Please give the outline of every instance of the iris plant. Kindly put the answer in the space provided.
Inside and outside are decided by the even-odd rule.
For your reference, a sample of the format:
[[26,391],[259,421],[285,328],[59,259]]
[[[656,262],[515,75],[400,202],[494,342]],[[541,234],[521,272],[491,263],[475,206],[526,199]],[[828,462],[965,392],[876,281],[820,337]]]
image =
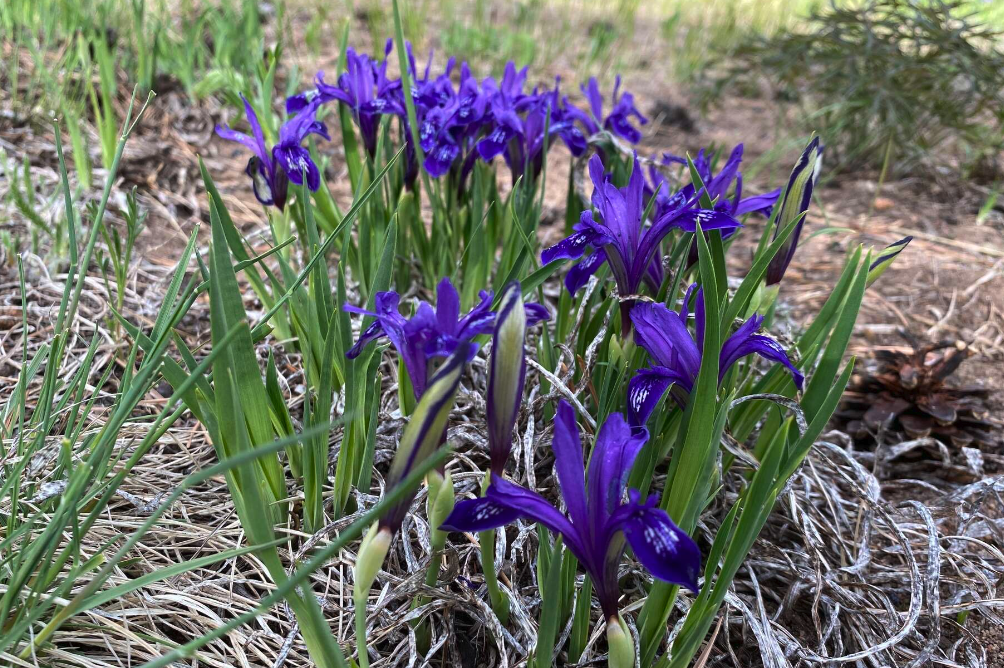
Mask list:
[[252,132],[252,136],[236,131],[225,125],[217,125],[216,133],[224,139],[239,142],[254,153],[247,164],[246,173],[251,177],[254,194],[261,203],[268,206],[273,205],[282,210],[285,206],[289,181],[302,186],[305,176],[307,185],[311,191],[316,191],[320,184],[320,172],[307,149],[300,145],[309,134],[317,134],[330,141],[326,126],[315,118],[320,100],[304,103],[280,128],[278,143],[269,150],[266,145],[263,131],[253,107],[242,94],[246,115]]
[[[628,544],[638,559],[656,578],[697,591],[701,559],[700,550],[691,538],[674,524],[666,512],[658,507],[655,495],[643,501],[638,490],[630,490],[624,499],[627,477],[638,453],[649,437],[645,427],[632,429],[620,413],[611,414],[601,428],[590,461],[587,484],[582,449],[574,411],[568,403],[561,402],[557,409],[553,442],[556,470],[563,500],[568,510],[567,516],[537,493],[507,481],[497,474],[492,474],[492,482],[484,497],[458,503],[443,525],[443,529],[472,532],[494,529],[521,519],[538,522],[563,537],[565,544],[590,575],[608,626],[608,640],[613,634],[621,650],[630,639],[619,616],[619,565]],[[633,665],[633,660],[618,665]],[[611,658],[615,654],[612,641]]]
[[[662,303],[640,303],[633,307],[630,316],[635,328],[635,339],[650,355],[653,365],[640,371],[629,383],[628,396],[629,417],[632,425],[644,425],[655,407],[671,384],[687,395],[691,392],[700,370],[703,346],[705,319],[703,292],[700,288],[696,292],[695,317],[696,339],[688,331],[689,303],[697,285],[690,287],[684,297],[680,312],[672,312]],[[760,315],[752,315],[723,344],[720,355],[719,370],[719,382],[738,360],[750,354],[756,354],[786,367],[800,391],[803,384],[803,375],[794,367],[782,346],[774,339],[758,333],[764,318]],[[680,396],[676,395],[677,402],[684,403]]]
[[[644,178],[636,156],[628,185],[623,188],[616,187],[605,172],[601,159],[595,155],[589,160],[589,171],[593,183],[592,206],[599,213],[600,221],[595,220],[592,210],[583,211],[572,235],[542,252],[541,261],[546,264],[557,259],[579,259],[590,246],[594,251],[570,269],[565,280],[566,287],[573,295],[605,263],[609,264],[621,299],[637,294],[643,280],[648,282],[655,292],[662,280],[661,260],[657,252],[663,239],[675,228],[694,233],[699,222],[703,230],[728,230],[742,225],[725,211],[698,208],[699,193],[679,202],[676,208],[665,211],[649,225],[643,219]],[[622,301],[622,326],[627,332],[630,301]]]
[[[429,372],[429,360],[449,356],[460,347],[479,335],[492,331],[496,315],[491,309],[493,294],[489,291],[480,291],[478,304],[467,314],[460,316],[460,297],[449,279],[444,277],[437,287],[437,303],[435,307],[421,300],[413,317],[405,318],[399,311],[400,295],[395,291],[380,292],[375,295],[375,311],[370,311],[347,304],[343,307],[345,311],[372,316],[376,320],[363,331],[358,340],[346,354],[350,359],[357,357],[370,342],[387,337],[402,359],[414,389],[415,400],[420,399],[425,391]],[[548,317],[546,309],[541,304],[525,304],[528,322],[532,324]],[[477,344],[468,347],[468,362],[477,353]]]

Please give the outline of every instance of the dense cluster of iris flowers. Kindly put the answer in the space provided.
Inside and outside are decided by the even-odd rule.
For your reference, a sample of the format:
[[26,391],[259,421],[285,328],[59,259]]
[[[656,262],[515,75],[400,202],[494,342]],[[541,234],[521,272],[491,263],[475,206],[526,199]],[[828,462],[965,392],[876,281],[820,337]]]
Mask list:
[[[561,140],[575,157],[586,152],[587,138],[602,129],[633,144],[642,138],[636,124],[647,123],[628,92],[621,92],[619,76],[613,90],[611,111],[603,116],[603,97],[594,78],[581,88],[589,101],[588,111],[576,107],[560,91],[560,80],[556,80],[554,88],[526,90],[527,68],[518,69],[509,61],[500,80],[489,76],[478,82],[465,62],[460,65],[458,85],[451,79],[456,59],[450,58],[444,71],[436,77],[430,74],[432,56],[420,75],[411,48],[407,47],[409,77],[425,171],[435,179],[454,172],[460,189],[478,158],[489,163],[501,154],[509,168],[514,182],[528,169],[535,180],[542,169],[545,149],[551,146],[553,137]],[[418,173],[401,78],[388,78],[387,66],[393,43],[388,39],[382,61],[347,48],[346,69],[332,85],[321,71],[316,75],[314,89],[288,97],[286,104],[288,119],[280,129],[280,140],[271,153],[266,149],[262,129],[254,110],[245,99],[245,110],[254,139],[220,125],[216,131],[222,138],[242,143],[255,154],[248,166],[256,197],[263,204],[284,207],[287,181],[302,185],[304,172],[311,191],[319,187],[319,170],[301,143],[312,132],[329,139],[323,124],[315,119],[321,106],[334,100],[348,108],[357,126],[368,157],[374,158],[381,116],[398,117],[407,149],[406,185],[411,187]]]
[[[459,194],[478,160],[490,164],[501,155],[513,178],[536,186],[549,147],[559,139],[576,158],[594,150],[588,162],[592,196],[566,238],[541,252],[541,271],[555,270],[554,261],[575,260],[565,277],[565,288],[573,296],[606,264],[621,308],[621,340],[639,344],[634,364],[613,353],[610,366],[623,365],[605,388],[604,406],[626,405],[626,413],[606,412],[588,456],[583,451],[574,409],[562,400],[557,406],[553,426],[554,463],[563,503],[557,507],[535,491],[508,481],[506,471],[525,388],[527,330],[550,315],[544,306],[526,301],[518,280],[505,285],[498,300],[483,289],[469,312],[461,314],[461,297],[449,278],[438,282],[435,304],[417,301],[403,313],[400,294],[390,289],[373,294],[370,309],[344,304],[342,310],[372,318],[345,356],[355,360],[370,343],[387,338],[400,360],[401,409],[409,418],[385,481],[388,490],[400,485],[445,442],[447,422],[466,366],[479,351],[478,339],[492,334],[485,407],[490,461],[480,497],[456,503],[451,476],[444,468],[427,474],[431,558],[426,584],[436,584],[447,531],[478,532],[486,587],[498,618],[505,624],[509,607],[495,577],[495,529],[520,519],[534,521],[556,534],[589,575],[606,623],[610,666],[634,666],[635,644],[620,613],[618,572],[627,548],[657,580],[698,591],[702,551],[653,496],[626,487],[631,468],[650,437],[648,420],[666,395],[688,413],[702,406],[689,395],[717,398],[735,381],[730,372],[739,360],[754,354],[786,369],[799,392],[805,377],[779,342],[759,331],[770,318],[777,287],[795,252],[821,163],[823,148],[817,137],[807,145],[784,188],[748,197],[743,191],[743,144],[736,145],[719,166],[713,153],[701,149],[692,159],[669,154],[647,161],[610,138],[637,145],[645,119],[617,77],[608,113],[595,78],[581,87],[586,103],[581,109],[562,94],[558,78],[552,88],[527,88],[528,71],[508,62],[500,78],[477,79],[466,64],[450,58],[441,74],[431,74],[433,55],[420,73],[410,46],[406,45],[408,89],[387,73],[393,43],[388,41],[381,60],[347,48],[344,70],[333,83],[319,71],[312,89],[286,99],[286,116],[271,150],[265,140],[272,135],[244,99],[251,136],[220,126],[217,133],[253,151],[246,169],[259,202],[284,209],[289,182],[317,190],[322,175],[302,142],[311,134],[329,138],[317,115],[324,104],[337,102],[354,122],[367,159],[378,162],[388,118],[395,119],[406,162],[394,187],[413,189],[420,169],[433,179],[445,179]],[[708,250],[696,233],[718,231],[723,242],[736,233],[749,213],[772,219],[756,253],[775,253],[732,299],[714,287],[717,269],[711,265],[707,322],[703,290],[694,284],[686,290],[678,310],[670,310],[701,249],[701,278],[707,282]],[[360,666],[367,666],[365,606],[370,587],[418,492],[411,490],[375,522],[361,545],[353,572]],[[662,244],[669,237],[692,244],[685,264],[686,245],[677,245],[682,272],[668,297],[659,293],[667,285]],[[890,245],[855,285],[875,280],[910,240]],[[679,488],[666,484],[664,506],[690,531],[688,513],[672,507]],[[718,356],[718,386],[709,369],[700,383],[701,364]],[[668,438],[672,431],[653,420],[653,444]],[[650,658],[659,638],[641,638],[642,655]],[[721,322],[729,329],[718,332],[720,306],[735,306]],[[704,354],[706,327],[716,347]],[[682,186],[671,178],[675,169],[684,175]],[[798,365],[808,369],[814,362],[803,357]],[[558,328],[568,312],[558,308]],[[746,318],[732,331],[733,316]],[[477,280],[465,295],[484,284]]]

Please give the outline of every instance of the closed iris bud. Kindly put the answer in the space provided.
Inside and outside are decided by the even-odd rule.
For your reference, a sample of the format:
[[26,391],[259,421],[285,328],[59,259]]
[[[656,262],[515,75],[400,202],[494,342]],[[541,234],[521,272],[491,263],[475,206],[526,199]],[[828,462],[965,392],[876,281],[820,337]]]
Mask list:
[[451,475],[448,471],[445,476],[434,471],[428,475],[429,493],[427,504],[427,512],[432,532],[431,544],[434,550],[440,550],[445,544],[447,533],[438,528],[453,510],[455,505],[455,494]]
[[886,247],[872,263],[869,267],[869,271],[867,279],[866,287],[870,287],[891,265],[900,252],[912,241],[912,236],[908,236]]
[[[757,306],[755,311],[761,315],[766,315],[774,304],[777,298],[781,284],[777,283],[772,285],[762,284],[760,289],[758,289],[759,298]],[[751,307],[752,309],[752,300]]]
[[524,345],[527,323],[520,284],[514,281],[506,285],[501,299],[493,336],[488,393],[488,421],[491,470],[500,475],[511,449],[512,435],[523,393],[526,367]]
[[768,287],[777,285],[782,279],[795,253],[812,195],[814,186],[821,170],[823,149],[818,137],[814,137],[806,147],[792,172],[779,210],[776,215],[774,238],[791,223],[797,219],[796,228],[769,263],[766,273],[766,282]]
[[610,617],[607,621],[608,665],[612,668],[634,668],[635,663],[634,654],[635,649],[632,636],[623,619],[619,615]]
[[387,555],[392,539],[392,533],[387,527],[380,527],[375,522],[371,527],[361,543],[354,569],[354,595],[357,601],[365,599]]

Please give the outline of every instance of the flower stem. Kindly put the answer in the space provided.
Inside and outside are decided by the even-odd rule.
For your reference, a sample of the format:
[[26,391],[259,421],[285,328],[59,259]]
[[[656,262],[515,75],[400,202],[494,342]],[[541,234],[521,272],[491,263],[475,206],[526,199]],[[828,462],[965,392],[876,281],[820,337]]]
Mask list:
[[356,642],[359,668],[369,668],[367,635],[366,633],[367,621],[367,617],[366,613],[368,596],[356,596],[354,600],[354,610],[356,637]]
[[[509,603],[505,595],[499,588],[495,567],[495,541],[496,535],[495,530],[479,532],[479,539],[482,567],[491,605],[501,624],[507,624],[509,616]],[[482,488],[482,496],[486,492],[491,480],[491,473],[487,471]]]
[[498,618],[503,625],[507,624],[509,616],[509,605],[506,596],[499,587],[495,569],[495,530],[489,530],[478,533],[481,552],[482,569],[492,608]]

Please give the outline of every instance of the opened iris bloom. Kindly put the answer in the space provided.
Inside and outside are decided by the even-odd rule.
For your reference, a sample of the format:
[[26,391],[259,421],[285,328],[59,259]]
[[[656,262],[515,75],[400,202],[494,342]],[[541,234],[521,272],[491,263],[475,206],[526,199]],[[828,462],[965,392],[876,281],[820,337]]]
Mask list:
[[[695,311],[696,341],[688,329],[689,309],[688,304],[697,286],[691,286],[685,295],[680,312],[672,312],[662,303],[639,303],[630,311],[635,330],[635,341],[649,353],[652,363],[650,367],[639,371],[629,384],[628,397],[629,416],[632,426],[644,425],[651,413],[671,385],[680,391],[673,396],[681,405],[685,405],[685,398],[692,390],[700,370],[704,335],[705,317],[703,291],[697,288]],[[754,354],[783,365],[788,369],[797,387],[801,390],[804,378],[801,372],[794,367],[783,347],[774,339],[758,333],[764,316],[752,315],[723,343],[719,363],[719,382],[739,359]]]
[[[704,185],[709,198],[713,201],[715,210],[729,215],[737,219],[749,213],[758,213],[768,217],[780,194],[780,189],[759,195],[743,198],[743,181],[740,169],[743,153],[743,144],[738,144],[717,174],[713,172],[705,150],[701,149],[693,160],[694,167]],[[695,195],[696,189],[692,182],[673,193],[663,173],[653,165],[649,169],[651,185],[646,184],[645,200],[648,204],[650,197],[655,197],[654,208],[657,216],[665,215],[681,206]],[[662,160],[662,165],[680,164],[686,167],[688,163],[685,158],[665,153]],[[688,267],[697,263],[697,245],[695,240],[689,250]],[[728,239],[739,229],[735,227],[721,230],[723,241]],[[735,187],[733,196],[727,197],[734,183]]]
[[371,157],[375,155],[380,116],[384,114],[403,114],[403,108],[396,93],[400,88],[400,79],[391,80],[386,76],[387,62],[386,57],[391,51],[392,41],[388,39],[385,51],[385,59],[379,63],[365,54],[358,54],[350,47],[346,52],[346,71],[339,76],[336,85],[326,84],[323,71],[316,74],[316,90],[287,98],[287,111],[296,111],[315,101],[323,103],[337,99],[351,110],[360,131],[366,151]]
[[560,96],[558,85],[561,81],[557,79],[555,89],[549,92],[534,94],[533,101],[528,107],[523,123],[523,133],[515,136],[508,146],[504,154],[513,176],[513,182],[523,174],[525,167],[529,166],[529,177],[535,181],[541,173],[546,150],[553,146],[556,138],[561,140],[575,157],[582,155],[587,149],[587,135],[578,127],[581,119],[576,109]]
[[691,538],[674,524],[665,511],[657,507],[658,497],[652,496],[643,501],[638,490],[630,490],[625,500],[624,495],[627,477],[638,453],[648,439],[647,429],[632,429],[620,413],[611,414],[601,428],[591,456],[587,486],[582,449],[574,411],[568,403],[561,402],[556,413],[553,443],[556,470],[564,502],[568,510],[567,516],[537,493],[509,482],[495,473],[484,497],[460,502],[444,523],[444,529],[474,532],[497,528],[521,519],[538,522],[563,538],[566,546],[583,566],[592,579],[605,619],[617,619],[619,594],[618,571],[626,546],[630,545],[636,557],[656,578],[697,591],[701,561],[700,550]]
[[[710,199],[714,201],[716,210],[724,211],[735,217],[754,212],[769,216],[773,206],[780,195],[780,189],[759,195],[743,198],[743,182],[740,167],[745,147],[740,143],[733,149],[725,163],[716,175],[713,171],[705,149],[701,149],[693,159],[693,163]],[[655,207],[658,215],[675,209],[695,195],[695,185],[691,182],[676,192],[672,192],[664,176],[655,166],[651,166],[649,172],[652,184],[646,191],[646,202],[651,195],[656,197]],[[662,165],[680,164],[687,167],[688,163],[685,158],[664,152],[662,161]],[[726,197],[735,182],[735,191],[731,198]]]
[[424,166],[430,176],[439,177],[449,172],[453,164],[461,157],[464,166],[463,177],[470,170],[477,156],[472,147],[484,121],[487,105],[487,98],[481,91],[466,63],[461,64],[459,87],[455,93],[449,79],[449,72],[452,67],[452,58],[446,74],[430,82],[426,71],[425,81],[418,81],[416,101],[421,146],[426,155]]
[[278,143],[269,150],[266,145],[263,131],[255,111],[246,98],[242,95],[246,116],[252,132],[252,136],[236,131],[225,125],[217,125],[216,132],[223,139],[239,142],[254,153],[246,166],[246,173],[251,177],[254,194],[262,204],[283,209],[286,201],[289,181],[301,186],[305,178],[310,191],[316,191],[320,184],[320,172],[307,149],[300,145],[309,134],[316,134],[330,141],[325,124],[315,120],[319,102],[307,103],[280,127]]
[[489,123],[486,127],[487,135],[478,142],[478,151],[484,161],[489,162],[504,151],[512,138],[523,133],[523,125],[519,114],[534,100],[522,91],[527,72],[527,66],[517,71],[513,62],[509,61],[506,65],[501,82],[497,82],[491,77],[485,78],[482,83],[482,89],[488,100],[490,113]]
[[[395,291],[379,292],[375,297],[375,312],[346,304],[344,311],[372,316],[376,319],[363,333],[346,355],[349,359],[357,357],[370,342],[387,337],[402,359],[412,384],[416,400],[421,398],[426,388],[429,374],[429,361],[438,357],[447,357],[477,336],[492,331],[496,315],[491,309],[493,294],[487,291],[479,292],[479,303],[466,315],[460,316],[460,296],[448,278],[443,278],[437,287],[437,303],[435,307],[424,301],[420,302],[413,317],[405,318],[399,311],[400,295]],[[526,304],[527,320],[532,324],[547,317],[547,310],[539,304]],[[466,348],[469,352],[468,362],[477,353],[477,344]]]
[[603,129],[607,130],[633,144],[637,144],[641,139],[641,132],[633,125],[632,118],[642,125],[647,124],[648,120],[635,106],[633,96],[626,91],[620,96],[621,77],[618,75],[615,80],[615,84],[612,96],[613,107],[608,115],[604,117],[603,112],[603,98],[596,79],[590,78],[587,85],[580,87],[588,102],[590,114],[579,112],[582,120],[591,135]]
[[[741,224],[725,211],[698,209],[699,194],[694,195],[674,209],[665,213],[648,225],[643,218],[645,208],[643,204],[644,178],[636,157],[628,186],[617,188],[605,172],[601,159],[595,155],[589,160],[589,171],[594,187],[591,203],[598,213],[601,221],[595,220],[592,209],[582,212],[579,223],[574,226],[574,234],[542,252],[541,261],[546,264],[557,259],[579,259],[589,247],[594,250],[570,270],[565,279],[566,288],[574,295],[604,263],[608,263],[617,285],[618,294],[622,299],[637,294],[644,279],[655,292],[662,281],[661,258],[657,255],[661,242],[674,228],[693,233],[698,222],[704,230],[733,229]],[[629,328],[628,313],[631,301],[622,301],[622,327]]]

